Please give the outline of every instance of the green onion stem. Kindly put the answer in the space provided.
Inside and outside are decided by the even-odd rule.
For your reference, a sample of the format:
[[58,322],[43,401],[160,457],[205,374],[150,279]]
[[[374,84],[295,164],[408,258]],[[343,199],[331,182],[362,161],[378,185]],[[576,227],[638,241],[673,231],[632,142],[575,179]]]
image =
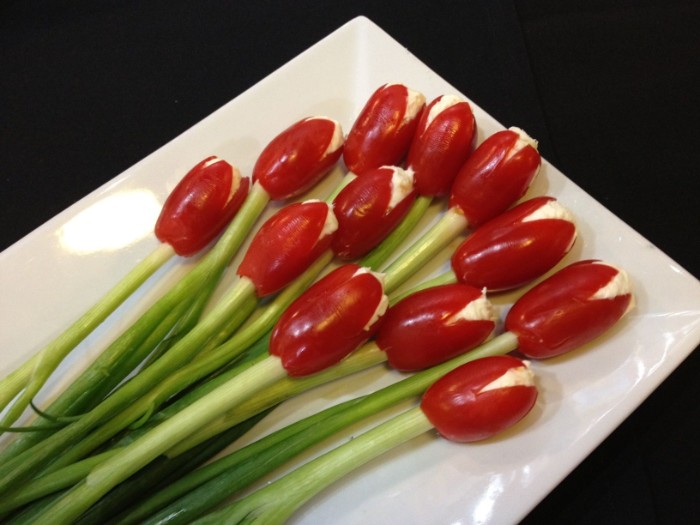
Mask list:
[[300,467],[294,471],[240,500],[195,522],[199,524],[227,523],[231,524],[244,523],[248,524],[257,523],[268,525],[283,524],[302,505],[329,485],[349,473],[389,450],[432,429],[432,425],[419,407],[410,409]]
[[418,196],[411,207],[409,211],[399,224],[380,244],[371,251],[361,260],[360,265],[377,271],[389,258],[400,244],[413,232],[419,222],[425,215],[433,199],[428,196]]
[[0,412],[21,392],[3,418],[0,424],[8,426],[18,419],[52,373],[68,354],[90,333],[103,321],[157,270],[176,254],[169,244],[161,244],[151,254],[144,259],[104,296],[60,335],[21,366],[0,382]]
[[465,230],[468,224],[464,215],[455,208],[449,208],[427,232],[408,248],[393,262],[383,271],[386,275],[385,286],[386,293],[392,293],[418,270],[441,250],[447,246]]
[[[65,465],[78,460],[119,432],[140,419],[150,417],[156,408],[172,396],[220,369],[256,342],[265,332],[270,330],[283,311],[310,283],[328,263],[332,257],[332,253],[328,252],[323,255],[305,272],[284,290],[269,304],[258,312],[258,316],[242,329],[225,345],[207,354],[201,354],[188,364],[173,372],[150,390],[119,413],[111,418],[78,443],[73,446],[54,462],[53,468]],[[229,319],[234,319],[247,312],[240,308],[235,311],[231,311]]]
[[42,523],[65,523],[76,519],[110,490],[196,430],[214,419],[221,413],[286,375],[285,371],[277,357],[271,356],[237,376],[235,380],[227,382],[187,407],[125,448],[117,457],[109,458],[93,470],[84,481],[77,485],[53,506],[38,518]]
[[[513,334],[506,332],[475,349],[437,366],[414,374],[400,381],[361,398],[335,406],[280,430],[231,454],[184,478],[172,490],[168,487],[149,504],[152,511],[169,502],[173,502],[148,520],[148,524],[187,523],[284,463],[291,458],[321,441],[347,427],[402,402],[421,395],[431,384],[451,370],[467,362],[488,356],[507,354],[517,348],[517,339]],[[313,431],[304,431],[314,422]]]
[[[9,458],[0,465],[0,494],[13,489],[18,481],[34,474],[76,440],[127,406],[135,399],[152,388],[191,358],[190,350],[204,344],[211,334],[197,327],[155,363],[144,370],[80,419],[61,430],[37,445]],[[115,343],[120,346],[119,352],[140,344],[160,321],[181,301],[191,297],[199,291],[206,278],[214,272],[222,272],[240,246],[265,206],[269,201],[269,196],[258,184],[254,184],[243,206],[217,243],[204,257],[197,266],[182,279],[127,330]],[[238,291],[249,295],[251,291],[248,286],[239,286]]]
[[0,503],[0,515],[16,509],[28,503],[55,492],[69,487],[83,479],[93,468],[106,459],[118,453],[118,448],[91,457],[30,482],[23,486],[19,490],[4,498]]
[[[274,433],[207,466],[205,470],[198,471],[180,481],[173,491],[178,493],[155,496],[162,501],[171,501],[171,503],[146,523],[187,523],[285,462],[289,459],[342,429],[407,400],[419,396],[435,381],[450,371],[465,363],[488,356],[507,354],[517,348],[517,337],[510,332],[506,332],[473,350],[427,370],[422,371],[357,400],[351,405],[341,404],[278,431],[280,439]],[[304,431],[305,422],[315,422],[320,419],[319,424],[314,426],[313,431]],[[173,499],[183,494],[186,486],[188,494],[173,502]],[[274,495],[272,500],[264,498],[260,501],[274,502],[278,496]]]
[[270,407],[277,405],[283,401],[316,387],[370,368],[386,361],[386,354],[378,348],[373,341],[360,348],[337,365],[315,374],[300,378],[285,377],[274,384],[221,415],[206,426],[179,443],[166,453],[169,457],[174,457],[184,453],[191,448],[208,439]]
[[432,279],[426,280],[406,291],[400,294],[395,294],[390,297],[390,304],[395,304],[408,296],[425,289],[443,285],[457,283],[457,278],[452,270],[443,273]]
[[[161,456],[125,483],[119,485],[93,506],[77,521],[77,525],[101,525],[148,497],[153,491],[167,486],[187,475],[227,447],[266,416],[268,412],[263,412],[255,417],[200,445],[194,449],[186,456],[172,459]],[[120,518],[119,523],[124,523]]]

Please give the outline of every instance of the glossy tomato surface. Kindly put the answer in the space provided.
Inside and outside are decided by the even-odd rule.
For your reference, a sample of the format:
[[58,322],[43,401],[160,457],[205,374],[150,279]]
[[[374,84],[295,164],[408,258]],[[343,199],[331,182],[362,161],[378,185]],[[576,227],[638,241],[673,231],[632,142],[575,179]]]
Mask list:
[[323,201],[307,201],[288,205],[280,210],[263,224],[254,237],[237,271],[238,275],[250,278],[254,283],[257,295],[261,297],[277,292],[306,270],[325,250],[329,249],[335,228],[331,232],[327,227],[330,215],[334,222],[331,208]]
[[450,206],[457,206],[466,217],[470,226],[475,227],[505,211],[524,195],[539,169],[541,161],[538,151],[530,145],[524,145],[516,131],[504,130],[489,136],[469,157],[455,178],[450,197]]
[[[433,366],[467,351],[484,342],[494,329],[494,314],[482,291],[464,284],[450,284],[419,291],[401,300],[387,311],[376,337],[377,345],[386,352],[389,363],[396,369],[404,371],[415,371]],[[469,312],[470,305],[477,311]]]
[[423,112],[408,153],[407,166],[414,171],[415,184],[418,194],[428,196],[440,196],[448,194],[458,172],[474,148],[476,137],[476,122],[470,106],[466,101],[450,100],[451,105],[438,112],[439,103],[447,97],[442,96],[434,100]]
[[335,165],[342,153],[342,132],[338,123],[325,117],[311,117],[297,122],[275,137],[264,149],[257,160],[253,170],[253,179],[259,182],[273,200],[284,199],[299,195],[312,187]]
[[505,328],[517,335],[520,351],[529,357],[544,358],[559,355],[581,346],[599,336],[616,324],[632,304],[632,295],[628,288],[623,286],[618,293],[602,294],[606,297],[595,297],[600,291],[621,278],[626,283],[625,274],[615,267],[596,261],[580,261],[564,268],[530,290],[515,303],[506,317]]
[[480,288],[485,288],[490,292],[509,290],[523,285],[544,274],[556,265],[569,251],[573,245],[577,234],[575,224],[567,218],[543,218],[535,220],[525,220],[543,207],[554,201],[552,197],[539,197],[525,202],[487,222],[473,232],[455,251],[451,259],[452,268],[459,281]]
[[526,366],[521,360],[508,356],[494,356],[476,360],[461,366],[450,372],[437,381],[426,391],[421,403],[421,409],[442,436],[453,441],[462,442],[470,442],[486,439],[512,426],[525,417],[535,404],[537,397],[537,390],[534,384],[519,384],[483,390],[491,383],[497,380],[513,369],[521,369]]
[[[357,118],[347,137],[343,155],[346,166],[352,172],[359,175],[369,170],[386,165],[400,165],[406,156],[424,105],[424,98],[421,94],[411,91],[403,84],[389,84],[380,87],[372,94]],[[417,99],[413,109],[409,105],[409,98],[412,92]]]
[[279,356],[286,371],[292,376],[303,376],[318,372],[337,363],[367,340],[373,333],[377,323],[384,311],[386,300],[381,282],[376,275],[354,264],[348,264],[338,268],[317,282],[298,298],[283,314],[274,328],[269,345],[270,354]]
[[[415,194],[411,177],[399,168],[383,167],[371,170],[356,178],[341,191],[334,200],[333,205],[338,224],[338,229],[333,240],[332,249],[339,258],[349,260],[363,256],[380,243],[394,229],[407,213],[415,200]],[[398,202],[391,204],[396,171],[400,171],[399,184],[404,186],[405,196]]]
[[197,253],[216,237],[235,216],[247,196],[250,183],[249,178],[244,178],[227,162],[216,157],[208,157],[192,168],[176,186],[166,200],[155,225],[155,233],[158,239],[171,245],[177,254],[187,256]]

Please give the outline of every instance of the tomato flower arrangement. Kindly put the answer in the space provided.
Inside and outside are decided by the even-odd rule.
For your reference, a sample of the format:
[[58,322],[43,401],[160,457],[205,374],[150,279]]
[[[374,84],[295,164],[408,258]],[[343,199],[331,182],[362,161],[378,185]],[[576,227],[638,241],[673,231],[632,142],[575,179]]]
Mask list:
[[[528,335],[522,338],[514,331],[505,332],[470,350],[364,397],[342,403],[295,423],[214,462],[171,488],[167,488],[148,500],[129,517],[142,518],[154,514],[146,523],[158,523],[164,518],[170,523],[189,523],[252,482],[307,448],[351,425],[396,404],[421,394],[432,384],[451,371],[465,364],[493,356],[501,356],[518,350],[519,344],[527,347],[527,338],[539,338],[546,344],[553,340],[549,335],[568,323],[565,318],[581,303],[588,309],[608,314],[579,316],[574,328],[576,344],[583,345],[611,328],[611,320],[617,316],[617,321],[633,304],[629,283],[624,272],[600,261],[583,261],[566,267],[542,282],[564,285],[571,293],[555,295],[547,302],[541,288],[535,287],[516,302],[522,315],[533,306],[530,317],[537,316],[539,300],[546,301],[548,310],[565,312],[560,318],[530,323]],[[249,510],[261,503],[272,512],[280,506],[284,507],[299,495],[294,489],[289,496],[286,491],[242,500]],[[361,350],[348,357],[338,368],[352,369],[352,362],[366,359]],[[485,412],[496,425],[506,415],[491,408]],[[393,330],[386,321],[392,313],[389,309],[376,337],[381,338],[382,329]],[[507,380],[517,384],[524,376],[517,374]],[[417,310],[412,315],[414,320],[420,320],[424,312]],[[302,479],[294,472],[290,476],[301,486]],[[293,380],[296,384],[311,381],[312,377]],[[449,303],[451,294],[446,292],[444,305]],[[614,298],[610,285],[616,282]],[[271,517],[264,510],[265,522]],[[383,354],[380,349],[368,353]],[[539,355],[531,354],[530,358],[539,359]],[[244,405],[255,405],[254,399]],[[601,279],[601,269],[606,278]],[[378,439],[389,439],[387,435]]]
[[[177,184],[164,203],[154,228],[155,235],[162,244],[66,330],[21,367],[0,382],[0,410],[4,409],[21,392],[3,418],[2,425],[8,425],[18,419],[49,377],[64,358],[71,351],[147,279],[175,254],[183,256],[191,256],[199,252],[220,233],[239,211],[249,192],[249,181],[240,172],[227,162],[216,157],[208,157],[193,167]],[[237,247],[237,239],[229,240],[225,255],[230,255]]]
[[405,169],[412,175],[416,196],[409,211],[399,226],[394,228],[384,241],[363,258],[362,264],[372,268],[379,268],[393,251],[415,228],[418,222],[427,211],[434,198],[447,194],[457,173],[474,148],[476,136],[476,123],[470,104],[453,95],[445,95],[435,98],[422,113],[408,151]]
[[[578,234],[570,212],[551,196],[537,197],[513,206],[526,192],[541,164],[536,142],[518,128],[496,132],[475,149],[476,123],[469,103],[452,96],[440,96],[426,106],[424,95],[399,84],[386,84],[373,92],[344,141],[340,124],[326,116],[301,119],[272,139],[259,155],[250,181],[224,160],[211,156],[198,163],[171,193],[155,226],[155,236],[179,255],[190,256],[219,238],[197,267],[114,343],[84,380],[79,380],[52,406],[51,415],[81,414],[17,441],[0,454],[0,515],[69,485],[74,487],[35,517],[38,522],[67,522],[78,518],[117,486],[163,455],[174,461],[208,439],[225,446],[219,435],[296,393],[383,362],[409,376],[372,394],[337,405],[268,436],[214,462],[130,512],[126,521],[160,520],[190,522],[287,459],[349,425],[411,397],[422,396],[420,405],[382,424],[260,490],[202,519],[201,523],[242,520],[281,523],[302,504],[338,478],[393,447],[429,430],[456,442],[485,440],[525,418],[538,396],[530,364],[508,353],[539,360],[567,353],[604,334],[634,306],[630,282],[624,271],[600,261],[580,261],[564,267],[521,296],[506,314],[502,333],[496,335],[497,311],[486,294],[518,288],[546,274],[570,252]],[[342,159],[353,174],[328,202],[310,200],[285,205],[260,226],[237,268],[233,285],[202,315],[216,283],[269,199],[291,199],[310,189]],[[389,302],[388,296],[434,255],[467,229],[472,232],[450,258],[452,270]],[[446,213],[382,273],[375,272],[435,197],[450,196]],[[114,387],[178,326],[186,327],[132,379]],[[145,428],[127,432],[123,447],[89,456],[129,426]],[[345,263],[311,284],[334,256]],[[163,411],[168,416],[152,417],[156,410],[182,391],[183,395]],[[270,306],[244,325],[261,298]],[[0,402],[12,382],[18,374],[0,382]],[[128,363],[106,374],[102,362]],[[18,415],[22,403],[4,418],[6,425]],[[93,385],[98,374],[108,377],[102,387]],[[229,472],[231,465],[244,468],[245,475]],[[32,384],[24,396],[29,402],[36,391]],[[232,361],[246,350],[240,365]]]
[[452,185],[448,209],[429,231],[422,236],[385,270],[387,274],[386,290],[391,293],[432,257],[446,246],[468,227],[476,227],[503,212],[524,195],[539,170],[541,159],[536,147],[537,143],[520,129],[512,128],[494,134],[486,139],[467,159],[459,171]]

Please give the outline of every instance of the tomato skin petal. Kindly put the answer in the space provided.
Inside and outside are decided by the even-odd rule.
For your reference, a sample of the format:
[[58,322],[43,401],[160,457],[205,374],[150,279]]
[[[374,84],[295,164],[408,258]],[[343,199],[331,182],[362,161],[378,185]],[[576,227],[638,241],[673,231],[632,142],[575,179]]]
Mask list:
[[238,275],[250,278],[255,285],[257,296],[262,297],[277,292],[306,270],[323,252],[329,249],[333,236],[332,232],[324,233],[327,219],[333,212],[327,203],[319,201],[306,201],[285,206],[263,224],[254,237],[237,271]]
[[455,178],[450,197],[450,206],[459,208],[467,219],[470,226],[476,227],[503,212],[524,195],[539,169],[541,161],[540,153],[530,145],[519,147],[519,134],[512,130],[503,130],[490,136],[470,155]]
[[597,261],[588,260],[575,263],[564,268],[530,290],[517,301],[506,316],[505,329],[515,334],[518,339],[519,351],[528,357],[541,359],[556,356],[577,348],[601,335],[615,324],[631,307],[633,298],[630,291],[610,298],[593,298],[596,292],[610,282],[621,270]]
[[293,124],[278,135],[264,148],[257,160],[253,170],[253,180],[260,183],[273,200],[285,199],[299,195],[312,187],[330,170],[340,157],[343,149],[342,144],[332,151],[328,151],[329,146],[339,131],[339,124],[331,119],[323,117],[310,117]]
[[429,123],[430,110],[444,97],[438,97],[423,111],[407,156],[407,166],[414,171],[415,184],[418,194],[426,196],[440,196],[447,195],[459,170],[474,149],[476,137],[476,122],[471,107],[467,102],[461,101],[442,111]]
[[450,284],[426,289],[410,295],[391,307],[384,316],[376,338],[376,343],[387,355],[388,361],[393,368],[402,371],[414,371],[431,367],[448,360],[477,346],[486,340],[495,328],[493,316],[487,319],[455,319],[454,315],[462,310],[475,300],[483,299],[483,292],[473,287],[462,284]]
[[488,384],[500,377],[510,369],[524,366],[523,362],[511,356],[492,356],[472,361],[453,370],[434,383],[425,393],[421,402],[421,409],[442,436],[455,442],[471,442],[486,439],[510,427],[525,417],[535,404],[537,397],[537,390],[535,386],[519,385],[479,392]]
[[488,221],[478,228],[456,249],[451,258],[452,268],[459,281],[480,288],[486,288],[491,292],[509,290],[523,285],[544,274],[557,264],[569,251],[573,245],[577,234],[575,224],[570,220],[550,218],[522,222],[524,219],[547,203],[556,200],[550,197],[538,197],[525,202]]
[[390,209],[390,203],[394,168],[382,167],[367,172],[350,183],[337,195],[333,202],[334,210],[338,223],[338,229],[332,243],[332,249],[337,256],[344,260],[356,259],[364,255],[380,243],[398,224],[408,212],[415,199],[415,192],[411,191],[397,204]]
[[315,373],[336,364],[372,336],[380,319],[371,319],[379,305],[386,301],[382,283],[373,272],[362,271],[358,265],[348,264],[338,268],[314,284],[287,308],[273,329],[269,347],[270,354],[280,357],[283,366],[290,376],[299,377]]
[[162,242],[170,244],[178,255],[190,256],[200,251],[220,233],[236,214],[247,196],[250,184],[249,179],[244,177],[227,162],[212,155],[195,165],[176,186],[168,196],[159,215],[154,229],[156,237]]
[[406,155],[417,126],[422,109],[417,112],[413,118],[406,119],[409,91],[406,86],[398,84],[380,86],[370,97],[357,118],[346,139],[343,155],[344,161],[348,169],[357,175],[363,175],[366,171],[386,165],[399,165]]

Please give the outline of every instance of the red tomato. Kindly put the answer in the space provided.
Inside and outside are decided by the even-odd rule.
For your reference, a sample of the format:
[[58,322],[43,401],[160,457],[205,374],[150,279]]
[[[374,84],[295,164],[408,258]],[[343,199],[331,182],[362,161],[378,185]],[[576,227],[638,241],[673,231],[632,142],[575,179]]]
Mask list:
[[[452,284],[426,289],[415,293],[402,300],[388,310],[379,329],[376,340],[378,346],[386,352],[389,363],[396,369],[404,371],[414,371],[437,365],[469,350],[485,341],[495,327],[492,308],[480,290],[463,284]],[[464,310],[470,306],[474,309],[470,312]],[[460,312],[469,314],[459,316]]]
[[213,156],[205,159],[192,168],[176,186],[166,200],[155,225],[155,233],[158,239],[171,245],[177,254],[188,257],[198,252],[217,236],[231,220],[238,211],[247,196],[250,184],[248,178],[242,178],[239,172],[225,161]]
[[[422,411],[443,437],[458,442],[470,442],[488,438],[510,427],[525,417],[534,405],[537,397],[537,391],[531,373],[524,362],[509,356],[492,356],[472,361],[453,370],[434,383],[424,394],[421,404]],[[503,376],[515,370],[522,372],[519,381],[512,381]],[[500,378],[504,378],[507,385],[493,388],[488,385]]]
[[[517,335],[520,351],[529,357],[544,358],[559,355],[582,345],[597,337],[614,325],[627,311],[632,303],[632,296],[626,274],[615,267],[596,261],[580,261],[564,268],[524,294],[511,309],[506,317],[505,328]],[[604,288],[611,283],[620,285],[614,288]]]
[[470,226],[475,227],[503,212],[523,196],[539,169],[541,161],[538,151],[525,140],[522,140],[519,132],[510,129],[494,133],[482,143],[467,160],[459,172],[452,187],[450,206],[459,208],[465,216]]
[[383,292],[383,284],[375,274],[354,264],[347,264],[333,271],[313,285],[286,309],[272,332],[269,348],[270,354],[279,356],[286,371],[295,377],[313,374],[337,363],[367,340],[372,334],[379,318],[383,313],[388,301]]
[[414,171],[416,190],[420,195],[433,196],[447,195],[459,170],[473,150],[476,137],[476,122],[469,104],[455,97],[442,96],[435,99],[423,112],[407,156],[407,166]]
[[[393,230],[406,214],[415,200],[415,193],[413,189],[413,181],[410,175],[399,167],[382,167],[367,172],[350,183],[337,195],[333,202],[334,210],[338,223],[338,229],[333,240],[332,249],[339,258],[347,260],[361,257],[377,245]],[[391,203],[393,191],[398,191],[406,194],[399,202]]]
[[[332,210],[327,203],[319,201],[307,201],[289,205],[281,209],[266,222],[261,227],[254,237],[238,269],[238,274],[249,278],[253,281],[258,296],[262,297],[277,292],[306,270],[325,250],[329,249],[336,226]],[[326,229],[328,223],[332,226],[331,230]]]
[[[576,238],[576,228],[567,211],[552,197],[538,197],[525,202],[487,222],[476,230],[457,248],[452,257],[452,268],[459,281],[480,288],[487,288],[489,292],[506,290],[518,287],[546,273],[566,255],[573,245]],[[536,219],[534,214],[538,212],[545,213],[542,218]],[[550,217],[548,210],[560,216]]]
[[409,90],[405,85],[393,84],[383,86],[374,92],[359,115],[347,137],[343,154],[345,163],[348,169],[358,175],[372,169],[387,165],[398,165],[403,161],[415,131],[425,100],[422,94]]
[[311,117],[299,121],[282,132],[269,143],[258,158],[253,171],[253,179],[259,182],[272,199],[284,199],[301,194],[317,183],[321,177],[327,173],[342,155],[342,132],[338,123],[325,117]]

